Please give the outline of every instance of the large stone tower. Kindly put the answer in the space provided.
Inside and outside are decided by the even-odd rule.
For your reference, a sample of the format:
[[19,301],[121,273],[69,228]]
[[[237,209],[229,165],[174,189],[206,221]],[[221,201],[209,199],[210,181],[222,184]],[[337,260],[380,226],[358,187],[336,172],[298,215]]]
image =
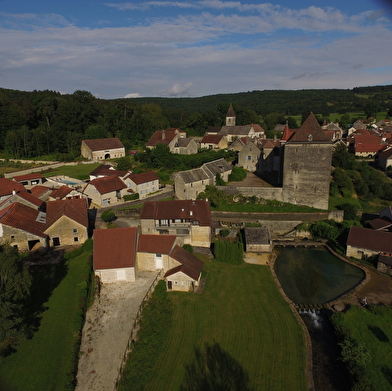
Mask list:
[[236,126],[236,115],[233,108],[231,102],[226,116],[226,126]]
[[332,143],[322,130],[315,116],[311,113],[301,126],[290,138],[283,147],[283,200],[290,203],[302,205],[306,205],[321,209],[328,209],[329,191],[331,170],[332,150]]

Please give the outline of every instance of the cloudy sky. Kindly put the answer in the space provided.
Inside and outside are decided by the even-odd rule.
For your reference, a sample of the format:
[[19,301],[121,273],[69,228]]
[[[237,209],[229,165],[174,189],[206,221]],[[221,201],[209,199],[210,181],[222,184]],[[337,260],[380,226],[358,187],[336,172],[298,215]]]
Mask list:
[[48,89],[70,94],[77,90],[86,90],[98,97],[109,99],[113,98],[147,96],[195,96],[269,89],[348,88],[359,86],[392,84],[392,14],[389,2],[378,0],[357,0],[353,1],[331,0],[282,0],[263,3],[254,0],[226,1],[217,0],[151,1],[105,2],[101,0],[0,0],[0,87],[27,91]]

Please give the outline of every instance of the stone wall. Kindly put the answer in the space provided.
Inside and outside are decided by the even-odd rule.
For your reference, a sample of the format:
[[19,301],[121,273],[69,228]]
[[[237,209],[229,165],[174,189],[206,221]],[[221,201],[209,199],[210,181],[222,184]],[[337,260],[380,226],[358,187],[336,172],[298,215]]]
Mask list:
[[86,228],[81,224],[71,219],[66,216],[62,216],[54,223],[46,229],[45,233],[49,236],[50,240],[50,246],[54,246],[53,238],[59,238],[60,243],[59,244],[60,246],[69,245],[81,244],[85,242],[88,238],[87,226]]
[[113,283],[119,281],[135,282],[136,278],[135,268],[131,267],[127,268],[115,269],[106,269],[96,270],[95,273],[96,276],[99,276],[102,283]]
[[10,227],[0,223],[0,244],[4,244],[7,243],[12,246],[17,246],[18,251],[22,252],[26,252],[32,250],[29,247],[29,241],[32,243],[36,242],[34,249],[43,248],[47,248],[47,239],[16,228]]

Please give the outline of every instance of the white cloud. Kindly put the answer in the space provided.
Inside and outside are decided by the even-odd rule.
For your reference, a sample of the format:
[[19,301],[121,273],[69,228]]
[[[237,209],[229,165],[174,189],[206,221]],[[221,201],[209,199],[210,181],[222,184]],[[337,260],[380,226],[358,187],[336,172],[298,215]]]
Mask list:
[[170,96],[189,95],[189,90],[193,85],[194,84],[190,82],[186,82],[188,83],[182,84],[176,83],[170,88],[169,93]]
[[138,93],[129,93],[125,95],[124,98],[138,98],[142,97],[142,95]]

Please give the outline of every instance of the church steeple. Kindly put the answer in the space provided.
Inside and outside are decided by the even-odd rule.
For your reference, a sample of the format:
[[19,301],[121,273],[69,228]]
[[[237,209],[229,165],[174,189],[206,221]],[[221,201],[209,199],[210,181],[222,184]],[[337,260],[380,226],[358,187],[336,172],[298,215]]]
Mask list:
[[226,116],[226,126],[235,126],[236,124],[236,116],[234,110],[232,106],[232,104],[231,102]]

